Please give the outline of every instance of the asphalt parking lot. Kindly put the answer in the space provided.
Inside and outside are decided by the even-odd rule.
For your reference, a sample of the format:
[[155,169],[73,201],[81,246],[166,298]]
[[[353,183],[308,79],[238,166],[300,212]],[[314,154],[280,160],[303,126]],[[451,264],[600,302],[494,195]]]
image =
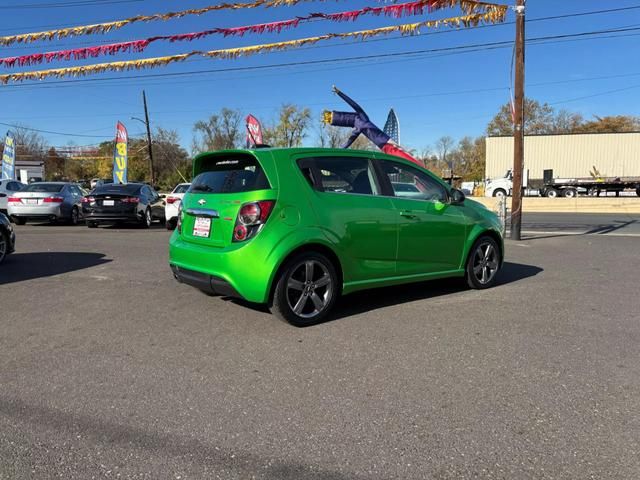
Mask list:
[[635,236],[549,235],[507,245],[507,262],[498,287],[483,292],[464,290],[457,281],[434,282],[345,296],[331,322],[300,330],[275,319],[267,311],[222,298],[212,298],[174,281],[167,266],[168,232],[158,226],[150,230],[27,225],[17,228],[18,250],[0,268],[0,479],[97,478],[168,479],[467,479],[632,479],[640,477],[640,240]]

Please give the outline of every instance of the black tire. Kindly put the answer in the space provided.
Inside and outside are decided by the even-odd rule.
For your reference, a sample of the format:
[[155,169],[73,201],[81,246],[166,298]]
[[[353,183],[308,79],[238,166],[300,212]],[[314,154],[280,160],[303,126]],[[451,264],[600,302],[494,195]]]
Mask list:
[[78,225],[80,217],[80,214],[78,208],[74,206],[72,209],[69,221],[70,225],[74,226]]
[[340,294],[337,274],[334,266],[328,258],[321,254],[313,252],[304,252],[288,260],[282,269],[276,283],[270,308],[271,313],[297,327],[305,327],[319,323],[328,315]]
[[24,218],[16,217],[12,217],[11,219],[15,224],[20,225],[25,225],[27,220]]
[[486,236],[482,236],[476,240],[470,251],[467,259],[465,276],[467,284],[470,288],[479,290],[489,288],[494,285],[501,266],[502,261],[501,257],[502,253],[497,243],[492,237]]
[[94,221],[87,221],[86,224],[88,228],[97,228],[98,226],[98,222]]
[[503,189],[496,189],[493,193],[493,197],[507,196],[507,192]]
[[636,193],[639,198],[640,196],[640,187],[639,185],[636,189]]
[[151,211],[148,207],[145,211],[144,216],[141,221],[140,224],[141,227],[146,229],[150,228],[153,220],[152,217]]
[[559,191],[553,188],[549,188],[545,193],[545,196],[549,198],[557,198],[559,195]]
[[7,235],[4,231],[0,230],[0,265],[4,260],[9,250],[9,239]]
[[578,192],[576,189],[572,188],[568,188],[563,191],[563,197],[568,198],[574,198],[578,196]]
[[166,229],[171,231],[175,229],[177,226],[177,220],[171,219],[165,222]]

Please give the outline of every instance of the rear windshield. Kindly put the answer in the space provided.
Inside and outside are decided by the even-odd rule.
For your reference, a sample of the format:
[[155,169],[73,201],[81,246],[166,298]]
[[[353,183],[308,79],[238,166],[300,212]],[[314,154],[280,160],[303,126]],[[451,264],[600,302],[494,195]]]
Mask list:
[[24,192],[59,192],[63,189],[64,185],[63,184],[41,183],[31,184],[27,186],[20,191]]
[[213,193],[236,193],[267,189],[271,188],[269,183],[261,167],[256,159],[251,157],[245,157],[238,159],[231,159],[217,158],[207,162],[205,167],[207,171],[199,174],[193,181],[191,186],[188,192]]
[[181,184],[177,186],[172,193],[180,194],[182,193],[186,193],[190,186],[190,184]]
[[121,194],[131,195],[138,194],[142,186],[138,184],[116,185],[111,184],[111,185],[98,186],[93,190],[92,194],[106,194],[123,195]]

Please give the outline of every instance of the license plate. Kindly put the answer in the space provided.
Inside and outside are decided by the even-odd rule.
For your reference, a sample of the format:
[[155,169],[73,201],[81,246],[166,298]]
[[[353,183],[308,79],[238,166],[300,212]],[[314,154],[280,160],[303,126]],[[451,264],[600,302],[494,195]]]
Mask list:
[[30,205],[35,205],[33,204],[37,205],[38,204],[38,200],[36,199],[28,199],[27,198],[26,203]]
[[114,200],[104,200],[103,202],[103,206],[114,206]]
[[211,226],[211,218],[203,217],[195,217],[195,223],[193,229],[193,237],[199,237],[208,238],[210,234]]

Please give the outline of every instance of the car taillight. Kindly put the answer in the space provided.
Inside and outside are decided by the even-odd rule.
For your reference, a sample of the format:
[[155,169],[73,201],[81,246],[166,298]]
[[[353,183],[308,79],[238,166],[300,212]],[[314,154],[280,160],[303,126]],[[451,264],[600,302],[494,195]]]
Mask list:
[[83,202],[81,203],[93,203],[95,202],[95,198],[93,197],[83,197],[81,201]]
[[237,217],[233,232],[233,242],[241,242],[247,240],[255,236],[266,222],[272,212],[276,202],[269,200],[265,201],[253,202],[242,205]]
[[18,197],[8,197],[7,202],[10,203],[15,203],[19,204],[21,203],[21,199]]
[[45,203],[61,203],[65,200],[61,197],[47,197],[42,201]]
[[173,204],[177,202],[180,202],[181,199],[177,197],[167,197],[166,199],[166,203],[169,204]]
[[181,234],[182,229],[183,213],[183,209],[182,204],[181,202],[178,209],[178,213],[176,227],[178,234]]
[[140,202],[140,199],[137,197],[127,197],[120,199],[121,203],[127,203],[136,204]]

